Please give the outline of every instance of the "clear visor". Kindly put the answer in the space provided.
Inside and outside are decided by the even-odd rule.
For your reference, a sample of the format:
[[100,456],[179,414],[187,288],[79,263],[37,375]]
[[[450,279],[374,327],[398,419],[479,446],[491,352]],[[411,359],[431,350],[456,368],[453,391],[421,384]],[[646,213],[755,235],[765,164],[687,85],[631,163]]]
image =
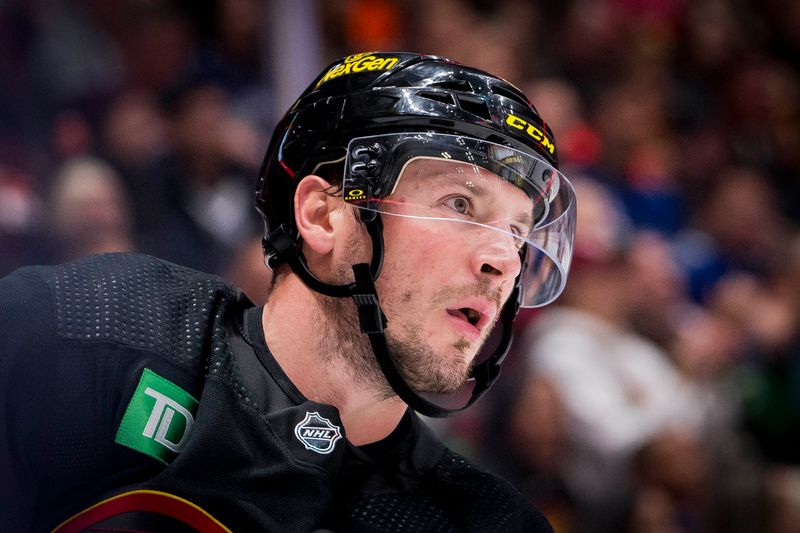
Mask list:
[[564,289],[571,260],[575,230],[575,194],[569,181],[548,163],[534,156],[499,144],[453,135],[433,133],[400,133],[352,139],[349,145],[343,185],[343,200],[360,209],[390,216],[424,220],[438,225],[444,239],[454,239],[479,253],[485,262],[499,271],[508,270],[520,276],[521,303],[522,307],[539,307],[552,302]]

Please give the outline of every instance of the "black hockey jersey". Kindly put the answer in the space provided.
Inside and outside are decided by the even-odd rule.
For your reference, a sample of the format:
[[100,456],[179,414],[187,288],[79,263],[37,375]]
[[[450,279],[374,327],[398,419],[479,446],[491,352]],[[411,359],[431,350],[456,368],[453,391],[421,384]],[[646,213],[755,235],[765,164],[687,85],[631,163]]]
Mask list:
[[146,256],[110,254],[55,267],[27,267],[0,281],[0,528],[4,531],[82,531],[86,530],[187,531],[343,531],[352,532],[552,531],[546,521],[509,483],[483,472],[442,445],[411,410],[386,440],[359,448],[349,445],[336,408],[310,401],[297,390],[268,351],[260,324],[260,310],[220,279]]

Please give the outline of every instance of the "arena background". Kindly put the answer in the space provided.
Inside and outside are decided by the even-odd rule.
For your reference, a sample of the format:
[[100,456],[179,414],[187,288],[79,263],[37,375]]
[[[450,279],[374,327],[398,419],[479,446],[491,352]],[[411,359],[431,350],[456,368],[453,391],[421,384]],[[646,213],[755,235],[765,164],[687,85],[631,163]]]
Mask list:
[[547,514],[558,531],[706,532],[800,532],[800,198],[800,2],[789,0],[497,0],[203,0],[0,0],[0,276],[24,264],[60,262],[95,252],[137,250],[225,276],[261,302],[267,286],[251,192],[271,128],[294,98],[324,66],[341,55],[379,49],[441,54],[505,77],[527,93],[557,135],[562,171],[576,182],[580,207],[576,253],[569,288],[554,307],[521,316],[517,341],[500,386],[469,413],[434,425],[453,447],[511,480]]

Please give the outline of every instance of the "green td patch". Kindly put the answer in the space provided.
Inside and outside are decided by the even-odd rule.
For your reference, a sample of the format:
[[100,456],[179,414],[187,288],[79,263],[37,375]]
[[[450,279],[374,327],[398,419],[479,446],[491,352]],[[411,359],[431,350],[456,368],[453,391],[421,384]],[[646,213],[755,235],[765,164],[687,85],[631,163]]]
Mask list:
[[194,397],[173,383],[150,370],[145,368],[135,391],[124,414],[114,440],[120,444],[150,456],[166,464],[182,451],[194,422],[194,417],[199,403]]

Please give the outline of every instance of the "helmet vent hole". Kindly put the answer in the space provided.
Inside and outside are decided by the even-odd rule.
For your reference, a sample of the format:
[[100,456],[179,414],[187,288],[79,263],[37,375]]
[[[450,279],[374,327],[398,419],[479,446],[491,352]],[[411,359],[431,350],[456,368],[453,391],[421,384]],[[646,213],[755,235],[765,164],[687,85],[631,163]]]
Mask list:
[[456,105],[455,99],[453,97],[450,93],[434,92],[427,91],[425,92],[419,92],[418,95],[424,98],[444,103],[450,105]]
[[491,89],[493,93],[504,97],[511,100],[519,103],[526,106],[530,106],[531,104],[525,96],[510,89],[509,88],[497,85],[492,85]]
[[458,97],[459,104],[462,109],[485,120],[491,120],[490,112],[486,102],[481,99],[465,97],[464,95]]
[[475,92],[470,82],[466,80],[450,80],[446,81],[438,82],[428,85],[432,87],[445,89],[463,92]]

